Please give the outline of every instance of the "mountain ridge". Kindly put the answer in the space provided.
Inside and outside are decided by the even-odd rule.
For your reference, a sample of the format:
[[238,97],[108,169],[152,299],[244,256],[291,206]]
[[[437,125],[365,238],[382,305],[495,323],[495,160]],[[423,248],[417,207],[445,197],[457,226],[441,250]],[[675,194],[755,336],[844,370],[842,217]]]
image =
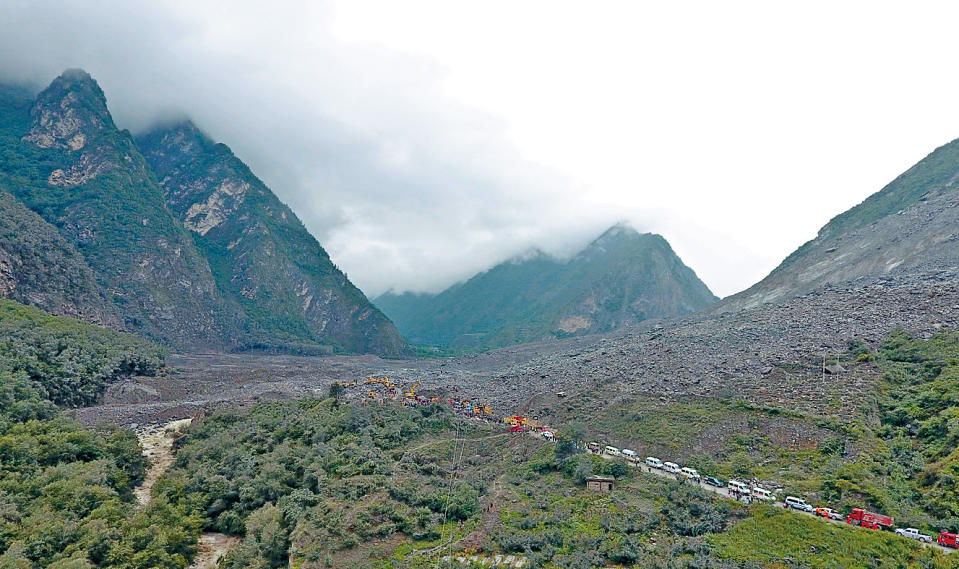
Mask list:
[[374,300],[411,342],[447,348],[478,349],[503,346],[519,342],[608,331],[648,319],[687,314],[718,300],[689,268],[684,265],[661,236],[641,233],[620,224],[609,229],[571,257],[561,259],[533,249],[506,260],[436,294],[387,293]]
[[[12,296],[58,314],[76,316],[182,349],[293,351],[299,353],[375,353],[390,357],[406,354],[407,346],[393,326],[343,274],[295,216],[225,145],[214,143],[192,126],[196,154],[176,155],[177,164],[204,160],[210,175],[227,173],[238,186],[219,186],[201,203],[177,199],[175,188],[164,187],[129,131],[117,129],[100,85],[85,71],[73,69],[64,72],[36,95],[20,87],[4,86],[0,91],[0,227],[16,228],[18,238],[0,244],[0,296]],[[256,194],[259,215],[248,228],[233,218],[228,202],[241,207],[246,193]],[[263,234],[256,242],[266,246],[232,252],[230,244],[253,232]],[[279,282],[263,267],[271,263],[299,276],[297,283]],[[211,237],[223,223],[232,227],[237,238],[228,243]],[[75,306],[64,291],[75,293],[97,306]],[[31,273],[16,279],[10,276],[15,266]],[[155,163],[169,183],[169,164]],[[52,261],[47,268],[38,259]]]
[[210,261],[218,288],[241,312],[247,344],[268,349],[276,337],[293,344],[313,342],[334,347],[355,346],[361,350],[393,356],[405,354],[405,343],[390,321],[382,315],[333,263],[327,253],[292,211],[224,144],[215,142],[188,120],[153,129],[139,136],[137,142],[158,178],[168,205],[183,225],[193,233],[194,240]]
[[741,309],[806,293],[826,284],[835,284],[866,276],[880,276],[933,263],[941,267],[952,267],[959,263],[959,239],[954,229],[959,223],[959,214],[956,209],[959,184],[959,138],[938,148],[859,204],[832,218],[817,234],[815,238],[803,244],[762,280],[743,291],[726,298],[712,309],[723,311]]

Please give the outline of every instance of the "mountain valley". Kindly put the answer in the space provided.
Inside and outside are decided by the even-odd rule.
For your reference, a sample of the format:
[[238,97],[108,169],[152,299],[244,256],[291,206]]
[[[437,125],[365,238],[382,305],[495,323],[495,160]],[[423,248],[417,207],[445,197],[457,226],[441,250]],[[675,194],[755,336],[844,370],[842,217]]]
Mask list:
[[[188,121],[162,124],[135,137],[116,127],[97,83],[83,71],[67,71],[39,95],[8,87],[0,91],[0,448],[0,567],[70,569],[190,568],[202,540],[216,536],[229,544],[219,568],[492,566],[561,568],[628,567],[763,569],[856,567],[956,568],[959,555],[887,532],[867,531],[704,490],[698,482],[646,472],[640,460],[653,455],[719,477],[850,513],[864,507],[932,535],[959,532],[959,217],[959,145],[944,145],[863,203],[837,216],[757,285],[720,301],[677,256],[663,237],[616,225],[567,261],[536,252],[507,261],[435,295],[383,295],[371,305],[290,210],[233,152]],[[150,466],[132,430],[160,433],[172,421],[192,422],[168,437],[173,456],[141,486]],[[616,483],[615,491],[594,492],[588,482]]]

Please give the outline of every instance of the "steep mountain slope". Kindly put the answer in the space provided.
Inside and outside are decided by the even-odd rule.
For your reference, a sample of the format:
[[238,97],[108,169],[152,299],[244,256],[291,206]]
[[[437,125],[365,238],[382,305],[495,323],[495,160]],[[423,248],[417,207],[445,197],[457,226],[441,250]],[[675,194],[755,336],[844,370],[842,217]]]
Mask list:
[[168,206],[187,229],[193,232],[194,240],[209,260],[219,291],[239,307],[243,326],[241,342],[244,347],[316,350],[320,345],[335,351],[370,352],[388,356],[402,355],[407,346],[392,323],[378,311],[332,262],[326,252],[290,210],[223,144],[216,144],[188,121],[151,130],[136,141],[157,176]]
[[716,298],[688,267],[684,265],[661,236],[640,233],[617,224],[569,260],[559,260],[537,251],[505,262],[437,295],[384,294],[375,301],[388,314],[411,342],[436,346],[472,349],[502,346],[514,343],[608,331],[649,319],[670,317],[691,313],[715,302]]
[[956,267],[959,261],[959,192],[952,191],[959,185],[959,139],[939,148],[860,204],[837,216],[821,229],[816,238],[806,243],[788,257],[767,277],[747,290],[725,299],[716,310],[735,310],[808,292],[827,283],[837,283],[863,276],[887,274],[896,271],[910,271],[921,268],[934,269]]
[[117,327],[120,320],[115,308],[103,295],[90,268],[74,247],[60,236],[56,229],[20,203],[0,186],[0,296],[43,308],[55,314],[76,317],[92,322]]
[[123,316],[122,329],[179,346],[221,346],[229,342],[231,324],[230,311],[217,292],[211,272],[189,235],[174,219],[153,176],[128,133],[117,129],[107,108],[103,92],[89,75],[77,69],[64,72],[31,102],[9,96],[5,100],[0,168],[0,182],[28,207],[39,214],[82,254],[105,294]]

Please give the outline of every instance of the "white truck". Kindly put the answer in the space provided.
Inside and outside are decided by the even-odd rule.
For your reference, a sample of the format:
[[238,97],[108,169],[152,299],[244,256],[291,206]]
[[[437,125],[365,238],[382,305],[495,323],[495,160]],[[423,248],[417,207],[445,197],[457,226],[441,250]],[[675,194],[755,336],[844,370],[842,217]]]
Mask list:
[[917,540],[921,542],[929,543],[932,541],[932,537],[930,535],[922,534],[918,529],[914,528],[899,528],[894,531],[898,535],[911,538]]

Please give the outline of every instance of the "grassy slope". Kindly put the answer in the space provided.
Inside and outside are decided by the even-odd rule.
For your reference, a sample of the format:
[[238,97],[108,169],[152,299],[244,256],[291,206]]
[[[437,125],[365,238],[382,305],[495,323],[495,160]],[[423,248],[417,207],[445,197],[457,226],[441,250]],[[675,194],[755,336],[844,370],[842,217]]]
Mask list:
[[914,541],[887,533],[826,523],[820,520],[768,506],[754,506],[750,517],[732,527],[730,531],[710,536],[708,540],[720,557],[738,561],[752,561],[761,563],[763,567],[774,568],[807,567],[811,569],[859,569],[871,567],[884,568],[957,567],[956,555],[947,557],[936,551],[921,547]]

